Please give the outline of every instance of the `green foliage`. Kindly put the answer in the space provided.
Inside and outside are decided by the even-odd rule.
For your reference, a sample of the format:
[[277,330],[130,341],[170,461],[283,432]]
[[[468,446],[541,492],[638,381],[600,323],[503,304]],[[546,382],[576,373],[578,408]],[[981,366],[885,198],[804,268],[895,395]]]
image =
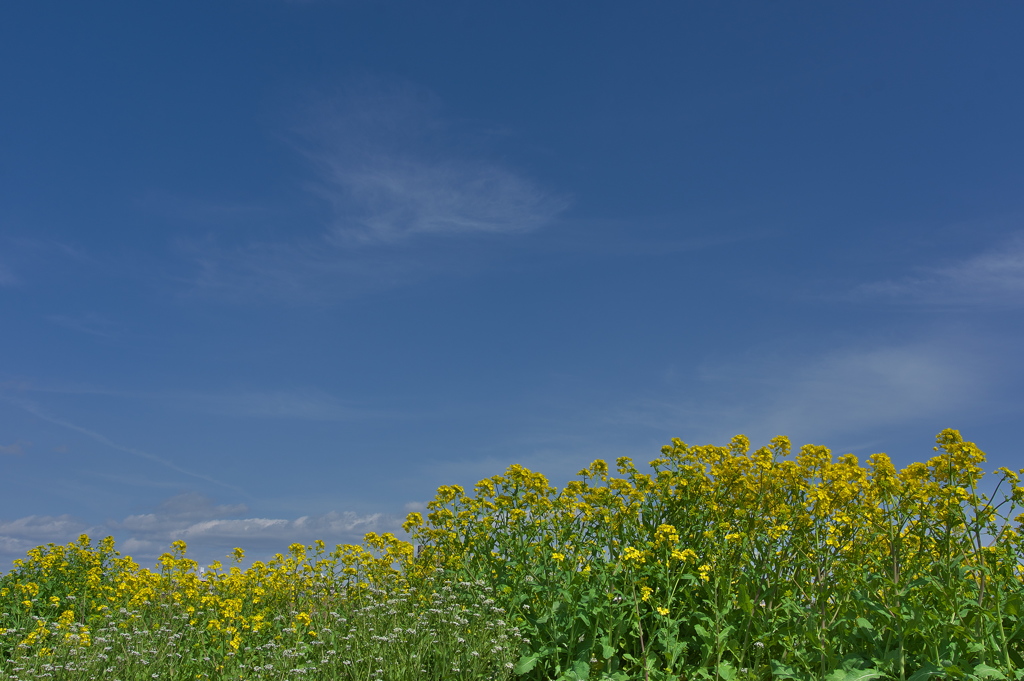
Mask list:
[[459,486],[442,486],[424,516],[411,513],[404,526],[422,551],[389,535],[368,534],[364,546],[340,546],[328,556],[321,542],[243,571],[214,564],[201,578],[179,542],[162,558],[159,573],[145,570],[114,552],[112,541],[40,547],[0,580],[0,681],[44,678],[195,679],[445,679],[520,678],[526,681],[724,680],[777,679],[842,681],[1024,678],[1024,551],[1016,509],[1024,500],[1017,473],[1002,468],[992,498],[980,492],[984,454],[955,431],[940,432],[934,458],[897,471],[885,455],[872,455],[864,467],[850,454],[835,460],[825,447],[805,446],[795,455],[784,437],[754,452],[740,435],[726,447],[691,447],[675,439],[644,475],[626,457],[616,461],[617,478],[598,460],[560,491],[521,465],[477,484],[471,495]]

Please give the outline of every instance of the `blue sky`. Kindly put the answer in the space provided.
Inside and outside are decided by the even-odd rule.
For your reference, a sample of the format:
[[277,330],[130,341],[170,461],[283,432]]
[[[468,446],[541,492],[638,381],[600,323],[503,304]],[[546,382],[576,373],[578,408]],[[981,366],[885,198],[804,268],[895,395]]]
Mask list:
[[669,439],[723,444],[739,432],[761,445],[778,433],[863,457],[885,450],[900,466],[930,456],[935,433],[953,426],[988,453],[990,466],[1020,467],[1024,323],[1024,6],[1019,3],[373,2],[180,2],[24,3],[2,9],[0,36],[0,294],[0,566],[40,543],[113,533],[122,549],[146,564],[179,538],[200,561],[214,560],[238,545],[263,558],[297,541],[349,542],[369,531],[393,531],[442,484],[471,484],[519,462],[561,485],[595,458],[651,460]]

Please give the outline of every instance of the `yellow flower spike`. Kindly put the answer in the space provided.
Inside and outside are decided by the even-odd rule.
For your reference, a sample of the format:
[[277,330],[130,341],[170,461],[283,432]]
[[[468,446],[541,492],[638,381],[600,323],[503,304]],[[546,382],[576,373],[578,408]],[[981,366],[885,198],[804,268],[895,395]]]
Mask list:
[[669,615],[669,608],[659,607],[655,609],[657,610],[657,611],[660,615],[665,616]]
[[644,602],[648,601],[653,593],[653,589],[650,587],[645,585],[641,587],[641,596],[640,600]]
[[673,544],[673,545],[679,541],[679,536],[678,532],[674,526],[669,524],[662,524],[655,530],[655,543],[660,544]]
[[65,629],[69,628],[74,621],[74,611],[69,609],[63,612],[58,618],[57,622],[60,629]]

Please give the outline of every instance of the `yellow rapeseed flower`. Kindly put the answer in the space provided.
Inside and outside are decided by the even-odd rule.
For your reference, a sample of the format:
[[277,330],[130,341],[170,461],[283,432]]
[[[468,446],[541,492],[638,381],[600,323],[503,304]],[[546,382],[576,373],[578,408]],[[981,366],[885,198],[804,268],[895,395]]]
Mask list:
[[669,524],[662,524],[655,530],[655,539],[656,543],[674,544],[679,541],[679,536],[678,532],[674,526]]
[[645,553],[631,546],[627,546],[623,552],[622,558],[624,562],[632,562],[638,564],[642,564],[646,562]]
[[671,554],[674,559],[682,561],[697,560],[697,554],[691,549],[686,549],[682,551],[677,550],[673,550]]

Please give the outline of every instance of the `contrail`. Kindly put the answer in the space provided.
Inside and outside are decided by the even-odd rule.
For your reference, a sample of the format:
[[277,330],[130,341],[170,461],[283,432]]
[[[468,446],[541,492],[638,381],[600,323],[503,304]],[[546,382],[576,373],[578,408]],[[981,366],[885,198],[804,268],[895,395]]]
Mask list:
[[101,434],[66,421],[50,416],[31,403],[15,399],[5,395],[0,395],[0,399],[15,405],[21,408],[42,420],[77,432],[113,449],[133,455],[156,463],[181,474],[205,481],[231,490],[244,496],[248,496],[245,492],[236,486],[225,483],[203,474],[193,472],[183,468],[161,457],[148,452],[118,444]]

